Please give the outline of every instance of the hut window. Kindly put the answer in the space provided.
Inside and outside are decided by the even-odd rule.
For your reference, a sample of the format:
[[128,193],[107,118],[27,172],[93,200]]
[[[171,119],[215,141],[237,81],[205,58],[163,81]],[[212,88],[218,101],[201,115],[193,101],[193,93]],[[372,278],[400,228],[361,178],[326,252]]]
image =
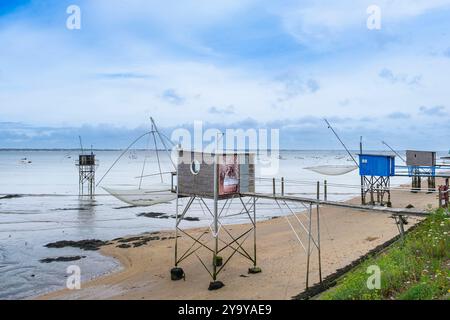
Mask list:
[[191,164],[191,170],[192,174],[194,174],[195,175],[199,173],[200,169],[200,162],[197,160],[193,160]]

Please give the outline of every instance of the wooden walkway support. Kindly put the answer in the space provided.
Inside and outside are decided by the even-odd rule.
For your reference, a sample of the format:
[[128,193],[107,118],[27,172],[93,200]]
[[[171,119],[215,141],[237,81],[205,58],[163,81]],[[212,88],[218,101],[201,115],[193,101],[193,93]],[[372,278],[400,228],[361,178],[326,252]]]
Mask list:
[[[426,217],[430,212],[413,209],[395,208],[380,206],[354,204],[327,200],[326,195],[327,184],[324,182],[324,199],[321,199],[321,186],[319,181],[316,186],[317,195],[314,199],[290,195],[286,195],[285,184],[284,178],[280,194],[276,193],[275,182],[268,193],[244,192],[238,193],[228,199],[223,198],[224,202],[219,209],[219,200],[206,197],[206,199],[214,200],[213,207],[209,206],[201,195],[193,195],[187,198],[187,203],[180,207],[177,199],[176,227],[174,267],[171,271],[172,280],[180,280],[185,273],[180,266],[181,262],[191,256],[195,256],[211,277],[210,289],[220,282],[217,277],[234,255],[239,254],[248,260],[252,265],[248,273],[257,273],[262,271],[257,265],[256,208],[258,200],[263,199],[273,200],[280,210],[287,210],[292,214],[284,216],[286,220],[306,254],[307,263],[306,278],[306,287],[308,288],[311,281],[310,272],[311,256],[314,250],[317,250],[319,277],[319,281],[322,282],[320,235],[320,206],[330,206],[362,211],[385,213],[396,219],[400,234],[404,233],[403,225],[406,217],[411,216]],[[196,200],[203,211],[211,216],[213,222],[199,235],[192,235],[181,227],[181,222],[189,213],[190,208]],[[221,220],[222,214],[229,209],[233,199],[238,200],[240,212],[248,217],[251,223],[250,227],[242,233],[235,235],[231,234]],[[180,234],[185,235],[185,239],[191,242],[183,252],[179,251],[178,238]],[[199,250],[207,250],[212,256],[212,262],[204,261],[198,254]],[[291,203],[299,203],[306,211],[301,220]],[[253,234],[252,250],[246,250],[243,245]],[[220,232],[225,233],[230,239],[226,240],[219,236]],[[209,233],[214,238],[212,243],[204,236]],[[222,256],[227,248],[231,251],[226,258]],[[315,206],[316,216],[313,216]]]
[[[352,210],[369,211],[388,214],[395,219],[399,232],[403,240],[404,230],[404,224],[408,216],[415,216],[424,217],[430,214],[429,212],[420,210],[388,207],[381,206],[352,204],[344,202],[328,201],[326,195],[326,181],[324,184],[325,189],[324,196],[324,200],[320,200],[320,182],[317,182],[317,194],[316,199],[307,198],[295,196],[285,195],[283,190],[282,194],[277,195],[274,191],[273,194],[259,193],[241,193],[240,196],[253,198],[254,203],[260,199],[265,199],[274,200],[281,212],[283,210],[282,205],[289,209],[290,213],[294,216],[302,228],[298,232],[290,221],[288,216],[284,216],[286,220],[302,247],[306,253],[307,260],[306,281],[306,288],[309,288],[310,276],[310,258],[314,247],[317,249],[319,269],[319,280],[322,284],[321,256],[320,237],[320,206],[329,206],[352,209]],[[303,224],[297,216],[296,212],[290,207],[289,202],[300,203],[306,210],[307,225]],[[317,215],[315,223],[315,230],[313,230],[312,221],[312,212],[315,205]],[[306,245],[302,241],[299,234],[305,232],[308,238]]]
[[428,211],[419,210],[402,208],[395,208],[379,206],[353,204],[342,202],[323,200],[314,199],[294,196],[287,196],[275,195],[260,193],[242,193],[241,196],[250,197],[254,197],[264,199],[268,199],[286,201],[298,202],[315,205],[326,206],[331,206],[351,209],[365,211],[373,211],[377,212],[390,214],[396,216],[417,216],[424,217],[429,215]]
[[[218,208],[219,201],[214,201],[212,209],[207,203],[203,197],[194,195],[190,197],[186,204],[181,208],[177,200],[177,214],[176,212],[174,263],[175,267],[171,271],[172,280],[179,280],[184,276],[184,272],[179,266],[181,262],[192,255],[196,256],[202,265],[211,277],[214,282],[218,281],[218,276],[235,254],[239,254],[251,262],[252,266],[249,269],[249,273],[258,273],[262,270],[257,267],[256,254],[256,198],[251,198],[245,202],[238,196],[224,200],[220,208]],[[191,207],[195,201],[200,205],[202,211],[210,215],[212,219],[211,224],[199,235],[195,235],[181,227],[182,222],[189,213]],[[230,209],[231,204],[234,199],[240,200],[241,208],[239,214],[245,214],[249,219],[251,226],[243,232],[239,234],[232,234],[227,226],[223,222],[224,213]],[[179,234],[186,236],[185,241],[191,241],[190,246],[183,252],[179,252],[178,239]],[[196,253],[205,249],[212,255],[212,263],[205,261]],[[253,252],[248,252],[243,246],[247,239],[249,239],[253,232]],[[230,252],[225,258],[223,256],[228,248]],[[223,233],[229,239],[225,239],[219,234]],[[177,272],[181,276],[176,276]],[[213,241],[211,245],[211,236]]]

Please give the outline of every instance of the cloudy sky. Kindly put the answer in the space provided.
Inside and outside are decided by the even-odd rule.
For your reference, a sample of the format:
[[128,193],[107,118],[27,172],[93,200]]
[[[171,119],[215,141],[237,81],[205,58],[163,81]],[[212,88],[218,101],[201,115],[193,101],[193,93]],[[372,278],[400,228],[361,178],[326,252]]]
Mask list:
[[[342,0],[338,1],[194,0],[128,0],[51,0],[45,1],[9,0],[0,2],[0,148],[47,147],[76,147],[78,134],[97,147],[120,148],[148,127],[148,117],[152,115],[167,133],[176,128],[192,126],[193,120],[203,120],[208,127],[229,128],[279,128],[282,148],[336,149],[340,147],[321,119],[328,118],[350,147],[356,147],[361,134],[368,148],[382,149],[381,140],[386,140],[398,149],[419,148],[450,150],[450,0]],[[366,25],[368,17],[366,10],[371,3],[381,7],[381,30],[369,30]],[[81,8],[81,30],[66,29],[67,7],[74,4]]]

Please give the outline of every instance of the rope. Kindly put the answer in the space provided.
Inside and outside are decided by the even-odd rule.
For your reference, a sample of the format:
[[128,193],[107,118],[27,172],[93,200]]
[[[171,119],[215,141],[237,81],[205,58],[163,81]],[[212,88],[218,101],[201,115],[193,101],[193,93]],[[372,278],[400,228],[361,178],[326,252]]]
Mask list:
[[328,121],[329,120],[325,119],[324,120],[328,126],[328,128],[330,128],[336,137],[345,149],[356,165],[359,169],[359,165],[358,163],[353,156],[346,146],[335,131],[331,125]]
[[[161,143],[162,143],[169,158],[174,168],[174,170],[177,170],[177,168],[170,155],[167,147],[164,141],[163,137],[164,137],[173,145],[171,146],[175,146],[175,144],[166,136],[160,133],[157,127],[155,122],[151,116],[150,118],[151,122],[154,129],[158,135],[160,139]],[[155,143],[156,145],[156,142]]]
[[114,162],[111,166],[101,178],[97,184],[96,185],[97,188],[106,176],[112,169],[123,156],[130,148],[142,138],[151,132],[146,132],[146,133],[140,136],[131,143],[119,156]]
[[[144,173],[145,166],[146,164],[147,156],[148,155],[144,154],[144,159],[142,168],[141,175],[139,183],[139,189],[138,187],[139,191],[141,189],[142,181]],[[150,136],[149,134],[147,141],[147,151],[149,147],[149,145]]]
[[163,179],[162,171],[159,157],[159,153],[158,151],[156,138],[154,129],[152,124],[152,133],[155,146],[156,155],[159,169],[161,181],[162,183],[164,182]]

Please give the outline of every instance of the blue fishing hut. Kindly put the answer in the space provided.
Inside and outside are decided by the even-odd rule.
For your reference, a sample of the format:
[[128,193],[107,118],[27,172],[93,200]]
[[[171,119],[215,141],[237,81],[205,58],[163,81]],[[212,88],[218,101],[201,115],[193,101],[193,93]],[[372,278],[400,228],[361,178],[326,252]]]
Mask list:
[[[361,178],[361,200],[363,205],[367,204],[366,198],[369,193],[370,197],[370,201],[369,204],[373,205],[377,204],[391,206],[390,191],[390,177],[395,175],[395,155],[377,154],[359,154],[359,171]],[[386,204],[384,201],[386,194],[388,198]]]
[[359,163],[360,169],[359,171],[361,176],[380,176],[387,177],[395,175],[395,156],[389,155],[379,155],[363,154],[359,154]]

